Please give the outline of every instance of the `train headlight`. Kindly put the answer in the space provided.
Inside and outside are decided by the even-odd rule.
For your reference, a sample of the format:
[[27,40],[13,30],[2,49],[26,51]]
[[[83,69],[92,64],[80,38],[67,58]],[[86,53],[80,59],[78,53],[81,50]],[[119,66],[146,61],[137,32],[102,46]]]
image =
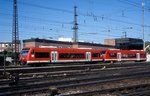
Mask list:
[[34,57],[34,55],[31,55],[31,57]]

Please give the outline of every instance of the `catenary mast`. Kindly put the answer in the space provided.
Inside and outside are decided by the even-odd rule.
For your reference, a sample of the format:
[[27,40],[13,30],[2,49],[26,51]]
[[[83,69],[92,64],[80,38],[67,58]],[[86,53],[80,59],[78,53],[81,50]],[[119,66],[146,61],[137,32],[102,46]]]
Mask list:
[[143,50],[145,50],[145,43],[144,30],[144,4],[145,6],[144,0],[142,0],[142,27],[143,39],[142,37],[143,41]]
[[74,7],[74,24],[73,31],[74,29],[73,38],[73,42],[76,43],[78,42],[78,27],[77,18],[78,14],[77,16],[77,10],[76,12],[77,7],[75,5]]
[[19,38],[18,25],[18,15],[17,4],[17,0],[13,0],[13,19],[12,32],[12,53],[14,53],[13,58],[14,56],[14,64],[16,64],[17,60],[17,52],[19,52]]

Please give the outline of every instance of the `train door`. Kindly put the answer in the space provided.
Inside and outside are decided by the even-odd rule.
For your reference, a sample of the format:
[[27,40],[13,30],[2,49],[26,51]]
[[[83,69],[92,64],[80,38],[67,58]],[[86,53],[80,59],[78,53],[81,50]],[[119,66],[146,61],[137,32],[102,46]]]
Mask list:
[[140,61],[140,54],[138,53],[136,54],[137,60],[138,61]]
[[117,53],[117,57],[118,61],[121,61],[121,53]]
[[58,55],[57,51],[52,51],[51,54],[51,62],[57,62],[57,53]]
[[91,60],[91,53],[90,52],[86,52],[86,60],[89,61]]

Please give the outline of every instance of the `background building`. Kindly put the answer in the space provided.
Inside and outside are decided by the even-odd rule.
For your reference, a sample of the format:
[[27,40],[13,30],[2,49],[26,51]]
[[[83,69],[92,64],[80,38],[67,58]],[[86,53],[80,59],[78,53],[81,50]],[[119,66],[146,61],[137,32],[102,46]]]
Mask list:
[[[5,50],[12,50],[12,42],[0,42],[0,52],[3,52]],[[16,47],[19,49],[16,49],[18,53],[19,51],[20,53],[21,46],[20,41],[15,45],[20,47]],[[13,43],[13,48],[15,48],[14,44]]]
[[130,50],[143,50],[143,43],[144,43],[142,39],[132,38],[119,38],[115,39],[106,39],[104,40],[104,44],[115,46],[117,49]]
[[75,43],[71,42],[61,41],[49,40],[36,38],[34,39],[29,39],[23,40],[23,47],[45,47],[43,46],[49,47],[47,46],[51,47],[64,48],[86,48],[101,49],[111,49],[116,47],[109,45],[98,44],[96,43],[80,42]]
[[3,52],[5,49],[10,48],[12,47],[12,43],[10,42],[0,42],[0,52]]

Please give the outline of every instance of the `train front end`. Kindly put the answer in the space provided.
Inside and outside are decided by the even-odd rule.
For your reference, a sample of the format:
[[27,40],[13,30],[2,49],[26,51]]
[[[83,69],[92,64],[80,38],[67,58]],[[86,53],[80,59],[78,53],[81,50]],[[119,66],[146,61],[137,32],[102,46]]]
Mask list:
[[28,56],[30,49],[31,48],[23,48],[20,53],[20,56],[19,61],[21,65],[23,65],[27,64]]

